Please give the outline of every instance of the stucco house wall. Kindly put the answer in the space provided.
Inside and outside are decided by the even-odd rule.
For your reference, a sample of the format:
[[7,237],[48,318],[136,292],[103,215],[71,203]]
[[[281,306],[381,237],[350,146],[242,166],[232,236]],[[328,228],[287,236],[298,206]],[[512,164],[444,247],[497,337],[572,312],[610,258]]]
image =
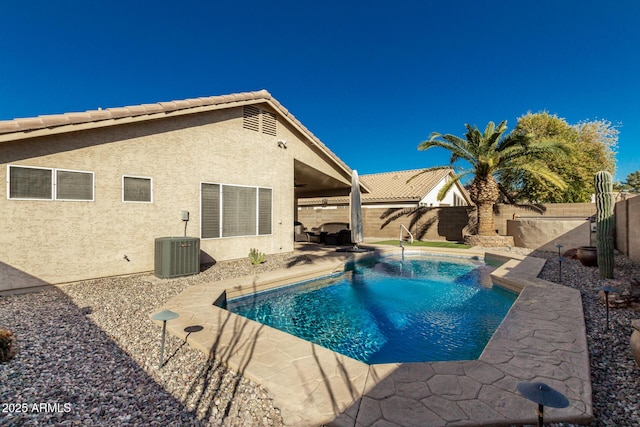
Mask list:
[[[272,233],[268,235],[201,239],[201,262],[209,262],[246,257],[252,247],[269,254],[293,251],[294,191],[294,158],[349,186],[349,176],[327,158],[331,157],[288,121],[270,103],[261,103],[260,108],[277,114],[277,136],[243,128],[243,106],[237,106],[144,121],[126,120],[121,124],[39,136],[0,141],[0,173],[7,178],[0,204],[0,290],[150,271],[154,269],[154,241],[156,237],[175,236],[201,236],[201,182],[268,188],[272,190]],[[22,200],[8,198],[8,165],[67,169],[94,173],[94,201]],[[152,178],[152,203],[123,202],[122,189],[123,175]],[[186,228],[181,215],[182,210],[191,213]],[[287,140],[286,149],[278,144],[277,140]]]

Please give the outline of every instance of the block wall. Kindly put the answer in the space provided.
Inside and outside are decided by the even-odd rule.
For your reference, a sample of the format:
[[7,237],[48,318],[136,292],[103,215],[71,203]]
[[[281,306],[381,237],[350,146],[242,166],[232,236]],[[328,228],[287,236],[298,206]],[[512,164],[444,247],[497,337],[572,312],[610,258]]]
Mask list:
[[616,203],[615,208],[615,244],[617,249],[636,262],[640,263],[640,196],[638,196]]
[[[429,209],[412,225],[412,217],[406,213],[411,212],[413,208],[391,207],[363,207],[364,238],[399,239],[401,224],[408,228],[415,236],[419,235],[420,230],[424,230],[422,240],[437,240],[462,241],[464,235],[469,233],[467,228],[469,217],[474,218],[475,212],[474,207],[441,207]],[[582,224],[585,219],[595,214],[595,204],[587,203],[577,203],[575,204],[550,204],[544,205],[541,211],[532,210],[528,208],[502,204],[497,205],[494,217],[495,227],[499,235],[507,235],[507,222],[515,217],[525,219],[546,218],[551,222],[553,218],[574,219],[577,224]],[[349,206],[345,205],[325,207],[299,207],[297,214],[298,220],[310,229],[326,222],[349,222]],[[398,216],[387,224],[387,219]]]

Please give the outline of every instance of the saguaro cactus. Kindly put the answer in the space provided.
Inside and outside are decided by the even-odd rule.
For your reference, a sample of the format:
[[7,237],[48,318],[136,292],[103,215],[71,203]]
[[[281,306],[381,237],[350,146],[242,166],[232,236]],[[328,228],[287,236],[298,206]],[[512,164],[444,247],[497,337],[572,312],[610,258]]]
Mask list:
[[596,173],[594,180],[595,185],[596,215],[596,222],[598,258],[599,273],[601,278],[613,278],[614,256],[614,223],[612,175],[607,171],[600,171]]

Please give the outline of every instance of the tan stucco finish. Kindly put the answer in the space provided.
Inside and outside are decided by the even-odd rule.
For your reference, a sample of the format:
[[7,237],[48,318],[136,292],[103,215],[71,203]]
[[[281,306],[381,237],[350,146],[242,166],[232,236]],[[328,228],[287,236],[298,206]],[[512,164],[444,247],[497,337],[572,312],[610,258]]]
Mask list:
[[[8,165],[41,167],[94,172],[95,201],[10,200],[6,181],[0,205],[0,290],[11,289],[149,271],[154,269],[154,238],[185,235],[185,224],[181,218],[181,210],[190,211],[190,218],[186,230],[188,236],[200,237],[200,184],[204,182],[272,188],[272,235],[201,240],[202,262],[209,262],[247,257],[250,247],[266,253],[289,252],[293,250],[294,194],[294,158],[342,183],[347,188],[350,184],[350,170],[329,152],[288,120],[269,101],[256,106],[277,114],[277,136],[242,128],[242,106],[142,121],[131,121],[75,131],[44,133],[40,130],[37,137],[29,138],[22,132],[13,140],[6,134],[0,144],[0,174],[7,176]],[[151,177],[153,185],[153,203],[122,202],[122,175]],[[280,139],[288,141],[286,150],[277,145]]]

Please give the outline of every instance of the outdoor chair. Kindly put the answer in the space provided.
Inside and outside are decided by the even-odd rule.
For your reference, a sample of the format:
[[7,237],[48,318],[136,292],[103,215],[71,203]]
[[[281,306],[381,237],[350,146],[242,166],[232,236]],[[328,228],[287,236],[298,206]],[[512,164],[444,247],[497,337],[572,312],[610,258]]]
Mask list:
[[310,242],[310,235],[305,226],[301,223],[297,221],[295,222],[294,223],[294,241],[297,242]]

